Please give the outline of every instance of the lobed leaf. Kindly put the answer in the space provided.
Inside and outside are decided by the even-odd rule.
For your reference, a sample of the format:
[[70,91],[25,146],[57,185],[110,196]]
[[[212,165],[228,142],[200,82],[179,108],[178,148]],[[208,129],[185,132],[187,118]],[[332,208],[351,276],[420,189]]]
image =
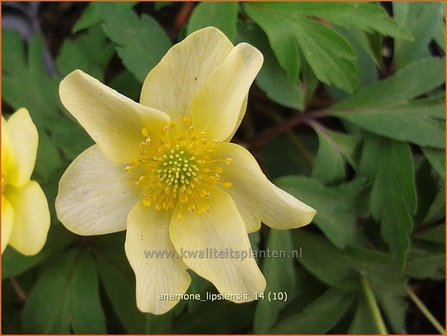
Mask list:
[[[102,16],[100,10],[100,4],[95,2],[91,2],[82,14],[82,15],[73,28],[73,33],[76,33],[82,30],[87,29],[93,27],[98,24],[102,22]],[[138,2],[118,2],[117,5],[123,9],[130,9],[134,7]]]
[[271,329],[270,333],[277,334],[286,334],[290,333],[295,334],[322,334],[328,331],[346,314],[352,303],[354,295],[331,288],[326,291],[325,293],[310,304],[301,312],[282,321],[278,325]]
[[326,184],[332,184],[345,181],[346,175],[346,168],[345,163],[349,162],[351,166],[356,167],[356,162],[354,158],[354,154],[360,139],[355,136],[333,131],[317,124],[312,124],[318,136],[319,142],[318,150],[314,161],[314,165],[311,176]]
[[76,333],[106,333],[105,316],[99,299],[99,286],[96,267],[92,258],[86,251],[72,250],[61,256],[44,271],[40,275],[30,294],[23,311],[23,326],[25,332],[34,333],[49,333],[68,334],[72,330]]
[[443,5],[441,3],[429,2],[421,3],[397,2],[393,4],[393,14],[396,21],[404,28],[412,34],[414,41],[402,40],[396,40],[394,50],[393,63],[399,68],[419,59],[430,55],[428,47],[436,31],[441,24],[442,12]]
[[298,81],[293,81],[288,78],[285,72],[281,67],[268,43],[267,38],[260,28],[254,25],[241,25],[238,30],[239,33],[242,39],[253,45],[261,51],[264,57],[264,62],[260,72],[256,78],[256,83],[266,94],[270,99],[283,106],[299,110],[303,110],[304,106],[303,88]]
[[313,220],[329,239],[339,248],[343,248],[348,245],[354,244],[357,238],[356,227],[356,219],[351,207],[340,195],[338,192],[323,185],[320,181],[311,178],[290,176],[281,178],[276,181],[280,187],[291,194],[317,210],[317,214]]
[[203,28],[210,26],[214,26],[223,32],[232,41],[236,36],[236,27],[238,10],[239,4],[236,2],[201,2],[195,7],[187,25],[187,33],[188,35],[197,30]]
[[403,268],[410,243],[410,236],[413,226],[413,216],[416,210],[416,198],[414,166],[411,152],[408,144],[398,142],[373,136],[365,137],[363,152],[360,173],[373,178],[373,185],[371,193],[370,206],[371,212],[375,220],[381,222],[381,234],[383,238],[389,245],[390,250],[393,256]]
[[133,273],[122,249],[118,249],[117,246],[124,246],[124,242],[122,235],[118,234],[108,240],[103,239],[99,239],[95,244],[93,251],[97,264],[101,283],[117,317],[128,333],[143,333],[145,330],[145,315],[139,311],[136,305],[135,285],[135,281]]
[[333,115],[349,121],[378,135],[401,141],[413,143],[424,147],[445,148],[445,130],[444,101],[440,99],[421,99],[410,101],[437,88],[445,82],[444,70],[445,66],[443,59],[427,58],[410,64],[401,69],[388,79],[372,84],[362,89],[356,94],[335,105],[332,110]]
[[302,67],[303,57],[307,61],[318,79],[327,84],[332,84],[348,92],[352,92],[358,83],[354,52],[346,40],[333,30],[327,27],[307,18],[297,10],[283,8],[282,4],[274,3],[259,3],[257,4],[247,4],[243,7],[247,13],[266,33],[273,50],[279,62],[292,82],[296,82]]
[[75,40],[65,40],[56,60],[57,65],[62,75],[67,75],[78,68],[101,81],[104,81],[104,75],[108,65],[114,53],[114,47],[106,38],[101,29],[95,27],[90,29]]
[[[296,284],[297,283],[294,270],[295,259],[291,258],[293,251],[293,246],[290,231],[285,231],[271,230],[268,238],[267,249],[271,251],[284,251],[288,257],[279,259],[273,258],[266,258],[263,265],[263,273],[266,277],[267,285],[265,293],[270,293],[287,292],[289,297],[294,295]],[[270,329],[276,323],[280,309],[285,303],[281,301],[270,301],[266,299],[258,301],[255,312],[253,327],[254,333],[267,333]]]
[[102,28],[104,32],[116,46],[116,50],[124,65],[140,82],[143,82],[149,72],[161,59],[171,46],[171,42],[165,32],[160,26],[152,17],[145,15],[138,17],[136,13],[131,10],[121,7],[116,3],[98,3],[98,9],[102,18]]

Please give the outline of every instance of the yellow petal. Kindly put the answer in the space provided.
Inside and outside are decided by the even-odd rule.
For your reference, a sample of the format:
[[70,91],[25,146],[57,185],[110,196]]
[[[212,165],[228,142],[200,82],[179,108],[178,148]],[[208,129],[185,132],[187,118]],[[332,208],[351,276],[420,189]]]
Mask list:
[[169,114],[174,122],[181,124],[182,118],[191,114],[191,104],[198,91],[203,85],[209,77],[223,62],[233,48],[232,44],[224,34],[214,27],[210,27],[194,32],[182,41],[171,48],[156,67],[152,69],[146,78],[142,90],[140,100],[141,104],[161,110]]
[[[255,218],[259,217],[265,224],[275,229],[284,229],[297,228],[310,223],[316,213],[315,210],[277,187],[268,180],[251,154],[245,149],[238,145],[230,143],[226,143],[217,145],[215,153],[221,157],[232,159],[232,164],[225,169],[222,178],[232,183],[232,187],[227,190],[234,200],[237,205],[242,207],[246,213],[254,213]],[[252,224],[247,228],[251,231]]]
[[19,252],[25,255],[29,256],[37,254],[43,247],[46,241],[48,232],[50,227],[50,214],[46,197],[43,191],[38,183],[34,181],[29,181],[26,185],[21,188],[16,188],[12,187],[8,188],[5,195],[8,199],[14,211],[14,223],[9,242],[9,244]]
[[56,210],[59,220],[71,231],[80,235],[94,235],[110,233],[125,230],[128,214],[133,205],[137,203],[139,199],[136,191],[132,189],[131,181],[125,170],[126,165],[113,163],[104,156],[98,146],[94,145],[79,155],[66,170],[59,183],[59,191],[56,200]]
[[14,214],[13,209],[11,205],[7,199],[2,195],[1,216],[1,254],[4,251],[9,241],[13,226]]
[[263,62],[263,56],[257,49],[246,43],[241,43],[234,48],[221,65],[208,79],[193,101],[192,110],[192,121],[198,128],[206,131],[214,139],[221,141],[229,139],[234,133],[236,128],[239,124],[241,117],[241,110],[243,106],[250,87],[261,67]]
[[[35,165],[38,143],[38,133],[35,125],[26,109],[22,108],[16,112],[7,120],[5,125],[2,129],[2,141],[6,142],[4,146],[2,142],[2,151],[5,147],[5,153],[2,157],[2,163],[5,162],[4,172],[6,175],[7,182],[16,187],[20,187],[24,185],[29,181]],[[2,124],[5,122],[2,118]],[[3,137],[3,131],[5,134]]]
[[255,299],[255,293],[262,293],[266,287],[266,282],[255,261],[251,256],[250,242],[242,219],[231,197],[226,193],[217,189],[213,189],[209,201],[210,211],[202,215],[192,214],[185,214],[181,220],[174,214],[170,228],[170,235],[177,252],[181,255],[185,264],[198,274],[212,282],[222,294],[231,295],[227,299],[236,302],[245,302]]
[[190,285],[191,280],[185,265],[176,253],[169,237],[169,230],[170,214],[164,211],[157,212],[152,208],[148,208],[139,203],[134,206],[129,214],[125,248],[127,256],[136,276],[136,290],[137,306],[141,311],[156,314],[163,314],[175,306],[179,300],[179,296],[184,294]]
[[63,104],[80,123],[99,146],[105,155],[111,160],[118,163],[126,163],[140,156],[138,144],[144,140],[141,133],[143,128],[147,129],[150,135],[157,138],[163,127],[169,124],[169,116],[165,113],[139,104],[126,97],[79,70],[76,70],[64,78],[60,85],[59,93]]
[[[262,221],[261,216],[258,211],[253,211],[253,205],[252,200],[243,198],[237,198],[237,203],[235,199],[235,203],[238,210],[245,224],[248,233],[257,232],[261,227],[261,223]],[[230,194],[231,196],[231,189]]]
[[17,170],[9,138],[7,135],[6,127],[7,121],[2,115],[1,121],[2,119],[1,128],[1,162],[2,184],[2,188],[4,188],[8,181],[8,177],[13,175],[17,175],[16,170]]

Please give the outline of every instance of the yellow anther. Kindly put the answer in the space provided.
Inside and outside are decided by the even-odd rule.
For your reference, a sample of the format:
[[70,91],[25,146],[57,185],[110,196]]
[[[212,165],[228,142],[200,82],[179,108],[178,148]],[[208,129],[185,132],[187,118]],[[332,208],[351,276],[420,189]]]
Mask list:
[[192,118],[189,116],[185,116],[187,117],[183,117],[183,124],[185,127],[189,127],[192,121]]
[[208,198],[212,195],[211,194],[210,192],[205,190],[201,190],[199,196],[202,198]]
[[149,137],[149,133],[147,129],[148,128],[142,128],[141,133],[145,138],[148,138]]
[[210,211],[207,200],[214,196],[208,189],[207,185],[219,185],[230,189],[233,183],[221,181],[226,165],[233,163],[231,158],[210,157],[210,153],[218,153],[217,147],[213,145],[219,141],[212,142],[207,140],[207,134],[198,130],[193,126],[191,117],[186,115],[183,119],[183,128],[166,134],[177,126],[172,123],[161,128],[161,136],[150,138],[148,128],[141,128],[141,134],[146,138],[139,145],[140,154],[139,158],[133,160],[124,169],[130,176],[132,181],[136,186],[142,198],[142,206],[147,207],[153,207],[157,211],[167,211],[178,208],[176,215],[178,219],[183,219],[185,213],[189,215],[203,214]]
[[209,182],[214,183],[218,181],[218,178],[215,176],[210,176],[209,178]]
[[232,183],[230,182],[225,182],[224,181],[223,186],[228,189],[232,187]]

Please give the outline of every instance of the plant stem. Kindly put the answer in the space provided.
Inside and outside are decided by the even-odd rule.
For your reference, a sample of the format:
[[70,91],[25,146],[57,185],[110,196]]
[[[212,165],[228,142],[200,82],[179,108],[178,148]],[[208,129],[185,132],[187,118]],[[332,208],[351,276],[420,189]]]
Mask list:
[[24,302],[27,300],[27,296],[24,290],[15,278],[10,278],[11,284],[20,300],[20,301]]
[[296,151],[301,157],[309,169],[312,169],[313,165],[313,157],[311,153],[308,148],[307,148],[296,134],[288,130],[285,134],[289,141]]
[[279,122],[274,126],[270,128],[259,134],[250,141],[250,145],[255,148],[260,148],[264,146],[272,140],[285,133],[291,130],[295,127],[302,124],[307,124],[311,120],[317,119],[330,116],[329,112],[326,108],[321,110],[314,111],[304,114],[298,113],[290,118],[283,120]]
[[[289,129],[285,131],[285,135],[293,147],[303,160],[309,169],[312,169],[313,165],[313,155],[309,150],[303,143],[296,133]],[[272,112],[272,111],[266,109],[262,112],[267,116],[274,121],[276,125],[280,125],[284,122],[284,118],[278,114]]]
[[372,312],[374,321],[380,334],[382,335],[386,335],[387,331],[379,308],[376,299],[374,295],[367,279],[363,274],[361,277],[361,281],[362,287],[368,303]]
[[424,304],[417,296],[412,290],[410,287],[407,287],[406,290],[407,293],[410,298],[417,307],[427,319],[440,334],[445,335],[446,331],[443,327],[433,315],[427,308]]

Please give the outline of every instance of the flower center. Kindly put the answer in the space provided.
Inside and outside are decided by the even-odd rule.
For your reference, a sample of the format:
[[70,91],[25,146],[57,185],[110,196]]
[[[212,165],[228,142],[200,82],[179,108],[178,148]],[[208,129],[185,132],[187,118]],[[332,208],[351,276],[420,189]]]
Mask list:
[[231,182],[223,182],[221,178],[225,165],[231,165],[231,158],[214,159],[209,156],[214,152],[217,141],[209,141],[205,132],[200,132],[191,124],[191,117],[184,117],[182,130],[177,130],[176,125],[172,124],[163,128],[159,137],[152,137],[146,128],[141,129],[144,140],[139,144],[140,150],[140,157],[134,160],[125,169],[131,176],[133,182],[142,192],[144,206],[149,207],[153,206],[157,211],[174,209],[179,206],[177,214],[178,218],[182,218],[185,211],[201,215],[211,210],[207,200],[212,196],[212,185],[218,185],[228,188],[232,186]]

